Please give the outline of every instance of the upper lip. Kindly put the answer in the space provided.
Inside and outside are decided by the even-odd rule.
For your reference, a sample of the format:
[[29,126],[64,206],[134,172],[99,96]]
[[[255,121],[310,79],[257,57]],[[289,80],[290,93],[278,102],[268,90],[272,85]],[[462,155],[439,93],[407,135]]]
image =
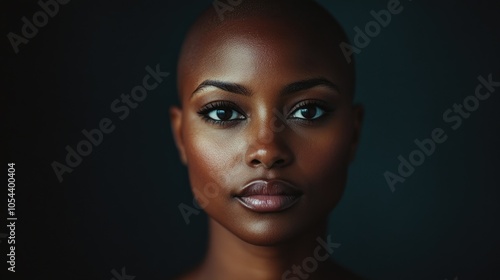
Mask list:
[[292,195],[297,196],[302,194],[302,191],[292,184],[288,182],[281,180],[267,180],[259,179],[251,182],[244,186],[236,195],[237,197],[241,197],[257,195],[267,195],[271,196],[276,195]]

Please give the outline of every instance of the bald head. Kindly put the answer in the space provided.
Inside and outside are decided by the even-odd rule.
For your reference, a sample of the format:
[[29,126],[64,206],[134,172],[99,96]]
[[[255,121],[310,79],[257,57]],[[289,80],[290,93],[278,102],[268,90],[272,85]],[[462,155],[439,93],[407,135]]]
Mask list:
[[[346,93],[353,95],[354,87],[354,64],[347,63],[338,45],[342,42],[348,42],[346,35],[335,19],[323,7],[311,0],[246,0],[232,1],[217,1],[224,4],[218,6],[214,5],[205,10],[199,17],[190,29],[183,44],[178,63],[178,84],[181,101],[184,90],[191,90],[193,83],[199,82],[198,74],[208,68],[221,67],[233,67],[239,60],[238,56],[245,57],[260,58],[271,67],[277,55],[284,54],[286,59],[281,61],[291,67],[300,67],[315,72],[314,67],[325,68],[327,63],[332,66],[333,74],[338,80],[342,80],[341,86]],[[229,3],[238,4],[233,7]],[[264,59],[263,54],[268,54]]]

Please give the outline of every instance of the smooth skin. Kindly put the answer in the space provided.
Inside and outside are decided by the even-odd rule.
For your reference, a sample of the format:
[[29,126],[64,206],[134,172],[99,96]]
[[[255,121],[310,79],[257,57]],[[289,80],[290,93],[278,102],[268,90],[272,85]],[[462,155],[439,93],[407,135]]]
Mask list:
[[[178,67],[178,83],[181,106],[170,109],[173,134],[183,163],[187,166],[192,190],[209,217],[209,247],[204,262],[179,279],[282,279],[284,272],[291,269],[292,265],[301,265],[306,258],[311,257],[320,237],[326,240],[326,231],[329,214],[339,202],[345,187],[348,167],[354,156],[358,144],[363,114],[362,106],[352,104],[354,88],[354,67],[346,62],[337,44],[346,37],[334,19],[312,1],[247,1],[239,6],[220,23],[214,10],[207,10],[192,27],[183,46]],[[284,211],[268,213],[256,213],[242,206],[234,196],[248,183],[257,179],[280,179],[291,183],[304,192],[298,202]],[[314,272],[307,274],[308,279],[359,279],[331,261],[322,261]],[[295,274],[283,279],[302,279]]]

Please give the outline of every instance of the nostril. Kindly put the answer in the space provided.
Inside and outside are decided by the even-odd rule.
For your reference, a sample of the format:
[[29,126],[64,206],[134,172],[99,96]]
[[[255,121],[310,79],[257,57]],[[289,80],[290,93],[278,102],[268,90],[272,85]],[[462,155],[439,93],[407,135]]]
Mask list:
[[285,160],[283,159],[279,159],[275,161],[274,161],[269,165],[266,164],[257,159],[252,159],[254,160],[251,160],[250,164],[255,167],[261,165],[261,164],[267,168],[275,167],[279,167],[285,165]]
[[281,159],[277,160],[274,164],[275,166],[279,166],[283,165],[285,161],[283,160],[285,159]]
[[260,164],[260,161],[256,159],[253,159],[251,162],[252,165],[256,165]]

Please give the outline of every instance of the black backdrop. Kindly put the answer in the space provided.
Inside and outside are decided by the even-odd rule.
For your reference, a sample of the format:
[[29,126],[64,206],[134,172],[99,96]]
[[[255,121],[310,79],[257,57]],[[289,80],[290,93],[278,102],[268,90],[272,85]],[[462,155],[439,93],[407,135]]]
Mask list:
[[[20,43],[17,55],[9,40],[9,31],[22,36],[23,16],[31,21],[41,8],[36,1],[2,1],[2,98],[5,147],[4,172],[6,177],[8,162],[16,162],[16,274],[7,272],[7,238],[0,236],[1,266],[2,279],[34,279],[119,279],[118,274],[134,275],[137,279],[168,279],[201,260],[206,243],[206,215],[191,215],[187,225],[178,208],[181,203],[193,206],[185,169],[180,163],[171,136],[167,108],[176,102],[175,69],[178,52],[184,33],[197,14],[213,1],[70,1],[59,8],[27,43]],[[498,6],[494,1],[406,1],[400,1],[403,8],[357,55],[357,100],[365,105],[367,111],[360,151],[351,169],[346,195],[332,215],[329,230],[335,242],[342,244],[332,257],[369,279],[499,279],[500,244],[498,163],[499,155],[499,87],[454,130],[451,122],[443,119],[443,113],[473,95],[480,76],[500,82]],[[362,28],[374,18],[369,11],[385,9],[389,1],[319,1],[339,19],[352,40],[356,36],[355,26]],[[385,172],[398,173],[399,155],[407,159],[417,147],[413,140],[429,138],[435,128],[441,128],[448,137],[405,180],[390,188],[384,177]],[[105,117],[115,126],[90,153],[59,181],[51,165],[55,161],[66,165],[67,145],[74,150],[85,137],[81,130],[95,130]],[[113,111],[110,104],[142,83],[148,67],[170,73],[126,117]],[[6,182],[1,200],[2,225],[0,233],[7,233],[7,186]]]

